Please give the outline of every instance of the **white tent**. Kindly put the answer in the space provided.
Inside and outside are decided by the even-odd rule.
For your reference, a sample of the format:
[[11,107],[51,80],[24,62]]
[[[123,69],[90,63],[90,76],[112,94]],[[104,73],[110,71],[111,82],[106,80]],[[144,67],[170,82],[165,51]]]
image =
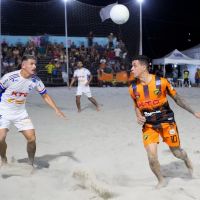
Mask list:
[[185,64],[190,65],[200,65],[200,60],[191,58],[185,55],[176,49],[174,50],[165,56],[161,58],[155,59],[152,60],[152,64],[157,65],[162,65],[160,64],[164,65],[164,77],[165,75],[165,65],[168,64],[185,65]]
[[161,58],[155,59],[153,59],[152,63],[158,65],[163,64],[161,65],[172,64],[185,64],[196,65],[200,65],[200,60],[191,58],[185,55],[176,49],[175,50],[171,52],[165,56]]
[[195,46],[186,50],[185,50],[181,52],[188,56],[195,59],[200,59],[200,44],[199,44]]

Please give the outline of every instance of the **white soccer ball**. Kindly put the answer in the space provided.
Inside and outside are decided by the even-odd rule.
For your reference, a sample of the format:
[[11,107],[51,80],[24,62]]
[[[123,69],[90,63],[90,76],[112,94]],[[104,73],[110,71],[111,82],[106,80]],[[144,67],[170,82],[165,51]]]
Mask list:
[[121,4],[116,4],[118,5],[113,6],[110,12],[110,17],[114,23],[118,24],[122,24],[126,23],[129,18],[129,11],[127,7]]

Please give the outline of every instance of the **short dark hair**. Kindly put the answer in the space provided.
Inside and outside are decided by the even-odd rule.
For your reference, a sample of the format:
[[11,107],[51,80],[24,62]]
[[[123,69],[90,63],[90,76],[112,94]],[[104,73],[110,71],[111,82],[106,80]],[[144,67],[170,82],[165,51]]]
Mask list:
[[35,60],[36,61],[37,60],[35,56],[28,54],[24,55],[23,55],[22,59],[22,63],[23,61],[27,61],[29,59]]
[[136,55],[138,56],[134,56],[132,59],[132,61],[135,60],[137,60],[142,64],[148,67],[150,59],[146,56],[144,55]]

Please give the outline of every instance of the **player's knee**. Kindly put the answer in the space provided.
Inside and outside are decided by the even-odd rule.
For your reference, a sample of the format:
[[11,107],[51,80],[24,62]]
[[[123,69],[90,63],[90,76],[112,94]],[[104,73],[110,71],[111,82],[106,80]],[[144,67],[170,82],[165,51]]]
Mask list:
[[4,143],[5,142],[5,138],[1,138],[0,136],[0,144]]
[[2,133],[0,133],[0,143],[5,142],[6,136],[6,134]]
[[182,149],[178,148],[171,148],[171,151],[172,153],[176,158],[183,159],[187,156],[186,152]]
[[155,165],[158,161],[157,155],[151,154],[148,155],[149,164],[151,165]]
[[36,136],[34,135],[32,135],[28,137],[27,140],[28,143],[35,143],[36,141]]

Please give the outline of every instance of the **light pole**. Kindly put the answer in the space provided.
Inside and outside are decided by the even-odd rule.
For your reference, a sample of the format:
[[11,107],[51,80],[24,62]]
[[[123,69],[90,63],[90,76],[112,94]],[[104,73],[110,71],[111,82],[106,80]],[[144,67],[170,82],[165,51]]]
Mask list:
[[69,0],[62,0],[64,1],[65,13],[65,33],[66,47],[66,59],[67,73],[66,71],[67,75],[67,84],[69,87],[69,57],[68,53],[69,55],[68,50],[68,31],[67,16],[67,1]]
[[143,0],[136,0],[139,2],[140,10],[140,33],[139,48],[139,55],[142,55],[143,54],[142,43],[142,6]]

